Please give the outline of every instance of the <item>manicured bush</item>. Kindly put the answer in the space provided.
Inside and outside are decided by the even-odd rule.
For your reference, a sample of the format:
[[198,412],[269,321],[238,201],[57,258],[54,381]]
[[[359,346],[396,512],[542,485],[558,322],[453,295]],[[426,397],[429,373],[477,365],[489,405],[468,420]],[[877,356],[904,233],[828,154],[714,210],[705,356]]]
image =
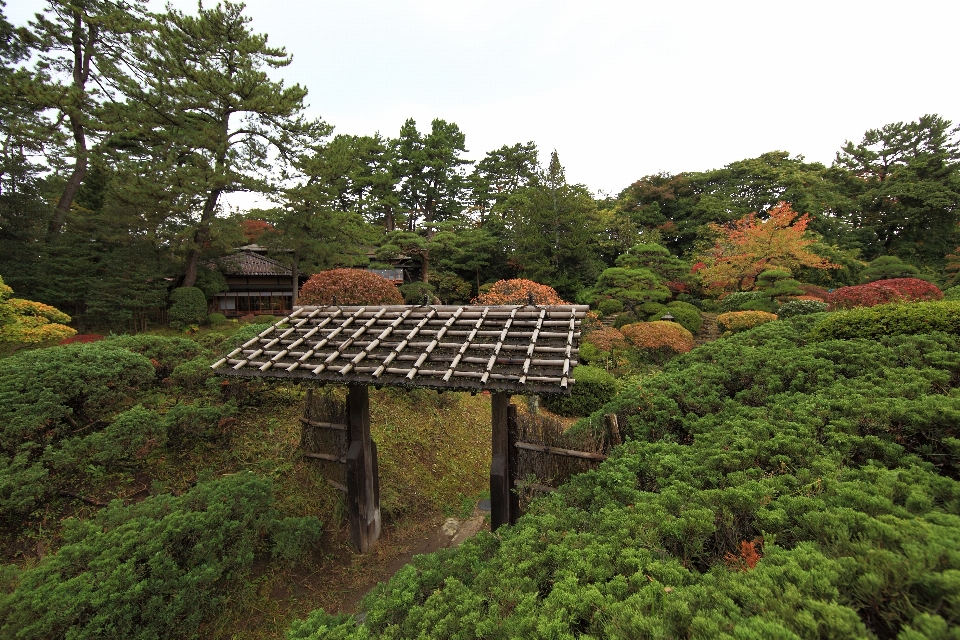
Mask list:
[[163,494],[126,507],[119,500],[89,520],[68,522],[62,548],[21,573],[13,592],[0,596],[0,631],[5,637],[30,639],[55,637],[66,638],[142,639],[195,636],[201,623],[220,612],[232,589],[239,587],[250,570],[257,553],[270,548],[270,533],[276,534],[272,548],[287,558],[318,538],[319,524],[315,519],[281,520],[274,509],[271,482],[247,472],[201,483],[181,498]]
[[227,323],[227,319],[225,315],[220,313],[214,312],[209,315],[208,320],[211,326],[219,326],[223,325]]
[[721,331],[735,333],[753,328],[765,323],[777,320],[778,315],[762,311],[737,311],[720,314],[717,318],[717,325]]
[[434,302],[434,286],[430,283],[418,282],[404,284],[400,286],[399,290],[406,304],[422,304],[426,301],[429,305]]
[[960,301],[938,301],[934,302],[904,303],[892,304],[834,312],[818,322],[811,335],[812,339],[824,340],[829,339],[851,339],[858,338],[879,339],[889,335],[922,334],[938,331],[960,336]]
[[618,355],[624,355],[628,345],[623,335],[619,330],[609,327],[605,327],[587,333],[580,342],[580,358],[583,362],[596,364],[608,369],[617,365]]
[[621,329],[625,326],[639,322],[641,321],[635,314],[631,313],[620,313],[614,321],[613,327],[617,329]]
[[543,403],[551,411],[560,415],[571,416],[585,416],[595,411],[608,402],[616,395],[617,387],[616,379],[605,370],[591,366],[581,365],[574,368],[572,375],[575,380],[570,396],[565,396],[552,394],[544,396]]
[[552,287],[524,279],[512,279],[510,280],[501,280],[495,283],[486,291],[473,300],[471,304],[480,305],[527,305],[531,295],[535,305],[547,305],[566,304]]
[[734,311],[742,310],[743,306],[749,303],[759,302],[765,305],[769,299],[763,292],[757,291],[750,291],[748,292],[736,292],[728,294],[719,301],[718,312],[723,313]]
[[202,323],[207,320],[207,303],[202,290],[196,287],[181,287],[174,290],[170,295],[171,305],[168,312],[170,323],[175,329]]
[[893,256],[881,256],[870,262],[866,268],[861,272],[860,277],[861,283],[867,283],[886,279],[915,278],[919,277],[920,271],[915,266],[902,262],[899,257]]
[[299,302],[303,305],[330,305],[335,303],[341,305],[381,305],[404,304],[403,297],[392,282],[375,273],[360,269],[341,268],[323,271],[312,276],[301,288]]
[[649,360],[656,364],[662,364],[677,354],[689,352],[694,346],[694,339],[690,332],[677,323],[665,321],[655,321],[631,324],[622,328],[621,332],[629,343],[644,359]]
[[834,309],[849,309],[857,307],[870,307],[885,303],[927,300],[938,300],[943,298],[943,293],[934,285],[926,281],[914,278],[901,278],[895,279],[880,280],[867,284],[840,288],[828,294],[827,301]]
[[823,312],[827,310],[828,305],[824,302],[817,300],[792,300],[781,305],[777,314],[779,318],[783,318]]
[[434,288],[436,295],[441,299],[444,304],[457,304],[466,303],[470,300],[473,287],[471,283],[466,281],[451,273],[445,272],[436,272],[430,275],[430,283]]
[[[673,301],[666,305],[664,312],[674,316],[674,322],[676,322],[692,333],[695,334],[699,332],[702,326],[703,322],[699,309],[692,304],[680,301]],[[658,320],[663,314],[659,316],[655,318],[651,317],[650,320]]]
[[71,321],[70,316],[49,305],[24,299],[11,298],[13,290],[0,279],[0,342],[38,343],[65,339],[75,334],[77,330],[64,326]]
[[944,300],[956,301],[960,300],[960,286],[955,286],[950,288],[949,288],[944,291]]
[[598,311],[605,316],[621,313],[623,311],[624,307],[623,303],[619,300],[615,299],[608,299],[606,300],[602,300],[597,306]]
[[271,315],[261,314],[263,315],[256,315],[251,321],[252,324],[264,324],[271,325],[276,323],[280,319],[275,316]]
[[807,296],[825,301],[828,293],[828,291],[822,287],[813,284],[801,283],[799,287],[803,294],[803,296]]
[[182,388],[190,390],[196,390],[203,386],[207,380],[213,376],[213,371],[210,367],[211,363],[211,358],[202,356],[177,365],[173,370],[170,376],[171,380]]

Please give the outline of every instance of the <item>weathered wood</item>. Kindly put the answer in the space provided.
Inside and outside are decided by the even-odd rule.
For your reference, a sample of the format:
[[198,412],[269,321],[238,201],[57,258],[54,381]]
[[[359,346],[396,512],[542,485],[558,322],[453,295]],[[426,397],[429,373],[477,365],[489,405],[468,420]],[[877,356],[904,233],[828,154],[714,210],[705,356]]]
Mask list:
[[369,396],[367,387],[353,384],[348,387],[347,399],[349,447],[346,457],[348,509],[351,529],[351,538],[360,552],[366,552],[375,544],[379,537],[381,528],[381,517],[379,501],[379,480],[375,478],[377,463],[375,459],[375,448],[370,435]]
[[605,424],[610,435],[610,439],[612,446],[618,446],[623,442],[618,423],[618,419],[616,414],[606,414],[604,417]]
[[326,477],[326,482],[336,489],[344,493],[348,493],[348,488],[341,484]]
[[490,479],[491,505],[491,529],[496,530],[499,526],[510,523],[511,478],[511,472],[509,464],[509,451],[510,447],[509,438],[508,409],[511,395],[499,392],[492,394],[491,404],[492,424],[492,457]]
[[608,456],[602,454],[573,450],[525,442],[515,442],[517,448],[557,455],[602,461],[607,459]]
[[[510,404],[507,410],[508,442],[507,463],[507,468],[510,479],[515,477],[519,466],[518,461],[519,453],[517,448],[514,444],[518,438],[519,432],[517,420],[517,406]],[[511,490],[509,493],[509,511],[508,515],[510,525],[515,524],[520,514],[520,507],[519,494],[515,491]]]
[[546,485],[535,483],[529,483],[519,478],[514,480],[514,486],[520,486],[525,487],[541,492],[555,492],[556,488]]
[[306,425],[317,428],[321,428],[345,431],[348,429],[348,425],[344,424],[336,423],[313,421],[303,417],[300,417],[300,422]]

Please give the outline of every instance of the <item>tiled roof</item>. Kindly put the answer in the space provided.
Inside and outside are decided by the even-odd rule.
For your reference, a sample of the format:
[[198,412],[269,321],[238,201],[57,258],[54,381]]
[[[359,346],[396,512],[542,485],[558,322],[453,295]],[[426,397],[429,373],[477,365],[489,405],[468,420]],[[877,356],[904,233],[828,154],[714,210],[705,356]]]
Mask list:
[[298,378],[329,383],[438,388],[475,391],[484,390],[542,394],[568,394],[573,383],[570,372],[577,363],[581,321],[589,307],[579,305],[529,306],[334,306],[298,308],[287,318],[274,325],[212,365],[219,376]]
[[266,276],[292,276],[292,270],[275,260],[251,251],[241,251],[234,254],[220,258],[216,262],[223,273],[227,275]]

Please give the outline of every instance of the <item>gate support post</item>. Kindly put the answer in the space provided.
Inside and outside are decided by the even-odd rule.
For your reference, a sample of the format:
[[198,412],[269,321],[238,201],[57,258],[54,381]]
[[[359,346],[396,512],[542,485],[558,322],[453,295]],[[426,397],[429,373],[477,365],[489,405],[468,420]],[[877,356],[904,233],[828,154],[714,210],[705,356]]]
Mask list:
[[[513,498],[512,487],[514,471],[510,462],[515,462],[515,456],[510,455],[512,445],[509,425],[510,419],[510,393],[496,392],[491,395],[492,419],[492,454],[490,478],[491,510],[491,529],[495,530],[500,526],[515,521],[516,516],[512,508]],[[513,415],[515,420],[515,407]]]
[[347,505],[352,542],[362,554],[366,552],[376,543],[380,535],[381,523],[378,469],[376,447],[371,438],[370,431],[368,387],[350,384],[348,388],[347,402],[349,443],[346,458]]

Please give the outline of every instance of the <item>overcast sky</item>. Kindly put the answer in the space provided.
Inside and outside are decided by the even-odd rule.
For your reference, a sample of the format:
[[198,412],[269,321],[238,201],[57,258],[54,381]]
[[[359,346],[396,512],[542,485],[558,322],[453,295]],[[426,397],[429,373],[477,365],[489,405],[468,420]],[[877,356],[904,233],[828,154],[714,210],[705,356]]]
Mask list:
[[[865,130],[935,112],[956,123],[960,118],[960,91],[958,82],[960,2],[773,2],[646,2],[564,1],[251,0],[246,4],[253,31],[269,34],[269,42],[293,54],[293,62],[279,77],[308,87],[309,112],[335,126],[335,133],[397,135],[403,122],[412,116],[425,131],[434,117],[457,123],[465,134],[471,160],[505,144],[534,140],[545,159],[556,148],[570,181],[586,184],[592,191],[615,194],[642,176],[660,172],[701,171],[777,149],[829,164],[846,139],[860,141]],[[22,24],[45,3],[35,0],[9,0],[5,11],[12,23]],[[174,7],[194,12],[197,3],[175,0]]]

